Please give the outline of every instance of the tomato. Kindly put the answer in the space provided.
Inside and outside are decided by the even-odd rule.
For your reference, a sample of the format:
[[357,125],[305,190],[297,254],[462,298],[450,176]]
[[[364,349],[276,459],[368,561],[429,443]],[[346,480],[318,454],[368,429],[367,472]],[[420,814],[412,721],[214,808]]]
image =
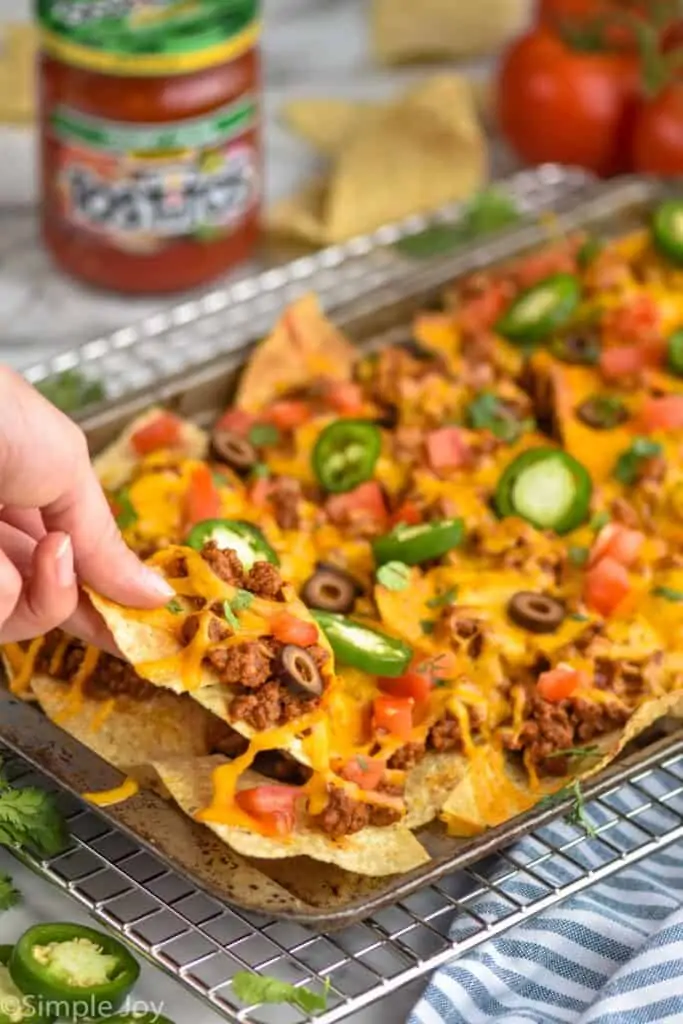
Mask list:
[[331,497],[326,501],[326,509],[331,519],[337,522],[344,522],[357,513],[361,513],[381,523],[387,519],[388,513],[382,489],[377,481],[367,481],[351,491]]
[[250,500],[255,507],[260,509],[264,508],[268,501],[270,496],[272,484],[268,477],[260,477],[253,482],[250,488],[249,493]]
[[589,568],[595,565],[604,557],[609,557],[627,568],[632,566],[637,559],[645,539],[645,535],[639,531],[627,527],[619,523],[611,522],[602,527],[592,546],[588,563]]
[[185,496],[185,514],[184,519],[186,527],[193,526],[206,520],[219,518],[221,510],[221,499],[214,483],[212,475],[208,466],[202,464],[193,471],[188,489]]
[[274,638],[285,644],[291,644],[302,647],[307,647],[317,643],[319,638],[318,627],[313,623],[302,620],[286,611],[282,611],[273,616],[269,621],[270,631]]
[[355,415],[362,412],[364,406],[362,390],[358,384],[350,381],[340,381],[329,384],[325,391],[325,400],[334,410],[343,415]]
[[422,514],[417,505],[409,500],[405,500],[401,505],[393,514],[391,518],[392,525],[396,525],[402,523],[408,525],[417,525],[422,522]]
[[361,789],[368,790],[376,789],[383,777],[387,765],[384,761],[370,758],[360,755],[356,755],[343,767],[341,774],[343,778],[358,785]]
[[640,418],[644,429],[649,432],[660,430],[678,430],[683,429],[683,395],[668,395],[654,398],[648,398],[643,405]]
[[396,697],[406,697],[411,698],[417,703],[423,702],[427,700],[434,687],[440,685],[454,674],[455,668],[455,659],[449,652],[445,652],[433,658],[417,657],[404,675],[397,678],[380,678],[378,682],[382,691]]
[[632,589],[626,568],[612,557],[604,557],[595,566],[590,569],[586,575],[584,587],[584,599],[588,607],[605,617],[609,617],[629,594]]
[[272,404],[266,412],[264,418],[279,429],[283,431],[292,430],[308,421],[311,414],[309,405],[305,402],[297,400],[287,400],[283,399]]
[[642,294],[608,311],[603,319],[603,331],[612,336],[620,342],[627,344],[647,345],[661,338],[662,315],[659,305],[651,295]]
[[683,175],[683,80],[672,83],[655,98],[641,104],[636,112],[633,132],[632,151],[633,165],[637,171],[668,176],[676,176]]
[[643,369],[645,361],[645,355],[640,349],[632,345],[626,346],[616,346],[602,350],[600,357],[600,369],[603,376],[606,380],[619,380],[619,378],[631,376],[638,373]]
[[296,804],[303,794],[298,787],[271,785],[262,785],[238,792],[235,797],[235,801],[240,809],[266,826],[268,830],[280,835],[286,835],[292,832],[296,821]]
[[674,20],[664,32],[662,50],[667,53],[683,48],[683,19]]
[[182,440],[182,425],[180,420],[171,413],[161,413],[136,431],[131,438],[131,444],[137,454],[143,456],[160,449],[178,446]]
[[553,702],[558,702],[566,699],[577,689],[582,681],[582,676],[580,672],[568,665],[560,663],[557,667],[548,671],[541,673],[537,680],[536,691],[542,699]]
[[512,270],[512,276],[520,289],[525,290],[532,287],[551,276],[562,273],[575,275],[577,271],[577,246],[564,241],[556,245],[548,247],[538,252],[521,259]]
[[477,334],[492,328],[504,312],[513,294],[509,282],[491,280],[486,289],[464,301],[458,310],[457,321],[462,331],[471,334]]
[[433,470],[437,472],[462,468],[470,463],[471,452],[461,429],[455,426],[447,426],[428,433],[426,442],[428,462]]
[[405,697],[396,697],[388,695],[376,697],[373,703],[373,723],[375,730],[385,732],[395,736],[406,742],[410,740],[413,726],[412,716],[414,703],[412,699]]
[[497,87],[497,103],[499,122],[506,139],[525,162],[536,164],[550,161],[583,167],[605,177],[628,169],[628,139],[638,80],[636,58],[625,54],[579,52],[572,49],[548,28],[540,28],[517,40],[503,57]]
[[222,429],[231,431],[241,436],[246,437],[250,429],[255,422],[255,417],[243,410],[235,408],[230,408],[222,415],[215,425],[215,429]]

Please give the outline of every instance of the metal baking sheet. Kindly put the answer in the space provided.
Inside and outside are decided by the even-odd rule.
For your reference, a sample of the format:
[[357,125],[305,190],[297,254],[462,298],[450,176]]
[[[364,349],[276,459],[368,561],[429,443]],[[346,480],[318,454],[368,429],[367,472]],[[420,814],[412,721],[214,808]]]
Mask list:
[[[405,876],[378,880],[363,879],[332,868],[299,859],[267,863],[242,860],[153,794],[143,793],[124,804],[101,812],[104,819],[147,847],[195,885],[228,902],[329,930],[362,918],[499,849],[566,810],[561,804],[554,809],[536,810],[472,841],[449,839],[438,825],[419,832],[433,859],[429,864]],[[508,259],[547,240],[548,234],[585,227],[608,236],[646,222],[653,202],[670,193],[674,187],[656,181],[631,178],[614,183],[584,186],[579,204],[575,192],[558,202],[552,224],[529,223],[465,252],[410,266],[410,273],[338,310],[335,319],[360,346],[375,346],[409,336],[411,316],[461,274]],[[104,405],[82,421],[94,453],[114,438],[131,417],[155,400],[199,421],[207,421],[225,406],[251,343],[241,343],[192,371],[165,379],[154,387]],[[4,694],[0,698],[0,739],[73,793],[115,786],[122,777],[31,708]],[[683,738],[679,733],[645,747],[625,763],[613,766],[585,787],[588,799],[601,793],[666,756]],[[185,326],[190,344],[202,318]],[[163,344],[163,332],[155,338]]]

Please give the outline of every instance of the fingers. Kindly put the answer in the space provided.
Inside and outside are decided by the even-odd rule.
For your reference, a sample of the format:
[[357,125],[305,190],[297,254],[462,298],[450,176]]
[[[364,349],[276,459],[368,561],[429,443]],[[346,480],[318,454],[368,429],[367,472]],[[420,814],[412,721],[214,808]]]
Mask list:
[[71,635],[75,636],[87,643],[117,657],[122,658],[121,653],[117,647],[114,640],[103,619],[95,610],[85,595],[81,595],[80,601],[73,615],[64,623],[62,628]]
[[[30,572],[22,578],[17,563],[24,557],[25,545],[20,534],[10,540],[7,533],[11,528],[5,526],[2,531],[3,561],[0,578],[2,626],[0,630],[0,642],[17,641],[42,635],[59,626],[75,612],[79,600],[74,569],[73,550],[69,536],[59,533],[46,535],[35,546],[31,561]],[[14,565],[8,557],[7,550],[15,544]]]
[[0,502],[4,505],[41,509],[45,532],[69,534],[73,547],[75,568],[80,581],[113,600],[134,607],[156,607],[173,598],[173,590],[158,574],[143,565],[125,545],[92,468],[83,433],[20,377],[7,369],[0,367],[0,406],[6,417],[6,425],[0,435]]
[[5,506],[0,512],[0,521],[5,523],[20,531],[36,541],[40,540],[46,533],[45,527],[40,512],[34,508],[21,509],[15,506]]

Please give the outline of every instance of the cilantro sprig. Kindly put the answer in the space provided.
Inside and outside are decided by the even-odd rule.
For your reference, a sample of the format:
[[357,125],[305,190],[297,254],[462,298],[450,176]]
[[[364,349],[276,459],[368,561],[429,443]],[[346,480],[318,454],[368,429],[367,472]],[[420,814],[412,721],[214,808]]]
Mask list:
[[645,437],[637,437],[625,452],[620,455],[613,470],[613,476],[621,483],[627,486],[637,483],[643,467],[643,463],[662,454],[663,449],[660,443]]
[[319,993],[302,986],[296,986],[268,976],[246,971],[235,973],[232,982],[233,990],[238,998],[246,1005],[267,1004],[288,1004],[298,1008],[309,1014],[325,1010],[327,1006],[327,996],[329,988],[329,979],[323,992]]
[[15,788],[0,773],[0,845],[28,850],[44,857],[52,856],[60,852],[66,844],[66,829],[62,818],[51,795],[35,787]]
[[394,247],[404,255],[417,259],[427,258],[452,251],[475,241],[479,238],[510,226],[519,222],[521,215],[514,200],[509,196],[497,189],[488,189],[482,191],[467,204],[459,221],[455,223],[447,223],[435,225],[419,233],[399,240]]
[[226,600],[223,603],[223,608],[225,619],[234,631],[238,631],[240,624],[236,613],[249,608],[254,599],[254,595],[248,591],[242,589],[238,589],[236,594],[230,601]]
[[538,808],[550,808],[564,802],[568,799],[572,798],[572,805],[565,816],[565,820],[570,824],[583,829],[588,837],[593,837],[597,834],[596,829],[588,816],[580,781],[576,779],[556,792],[545,797],[537,804]]

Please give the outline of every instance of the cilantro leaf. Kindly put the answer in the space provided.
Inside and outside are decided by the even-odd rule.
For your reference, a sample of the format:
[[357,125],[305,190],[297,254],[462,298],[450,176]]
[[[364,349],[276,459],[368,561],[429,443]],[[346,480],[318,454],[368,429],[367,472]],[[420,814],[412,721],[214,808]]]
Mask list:
[[256,423],[249,429],[248,438],[251,444],[257,447],[271,446],[277,444],[280,439],[280,433],[278,429],[275,425],[266,423]]
[[16,889],[10,876],[6,875],[0,874],[0,912],[6,911],[19,904],[22,900],[22,894]]
[[644,437],[638,437],[632,443],[628,449],[619,456],[613,471],[613,475],[618,481],[627,486],[635,484],[638,480],[643,462],[662,454],[662,444]]
[[476,430],[487,430],[502,441],[513,444],[527,430],[532,429],[536,425],[532,419],[519,419],[515,414],[514,410],[492,392],[481,392],[475,397],[466,409],[466,420],[469,427]]
[[662,598],[672,602],[678,603],[683,602],[683,591],[665,586],[658,586],[653,588],[651,592],[654,596]]
[[545,797],[537,804],[537,808],[550,808],[566,800],[571,797],[574,803],[565,816],[565,820],[572,825],[583,828],[588,837],[596,836],[596,830],[587,815],[585,807],[585,801],[579,780],[575,779],[566,786],[556,792]]
[[438,609],[455,603],[458,593],[458,586],[453,586],[438,594],[426,602],[428,607],[431,609]]
[[420,626],[422,633],[426,635],[430,635],[434,633],[436,627],[436,623],[432,620],[425,619],[420,621]]
[[169,612],[175,614],[181,614],[184,610],[183,606],[177,598],[173,598],[167,603],[166,608]]
[[577,567],[582,567],[587,563],[589,556],[589,550],[587,547],[576,545],[571,545],[568,550],[568,557],[570,562]]
[[599,532],[602,528],[610,522],[610,514],[605,510],[596,513],[591,519],[588,526],[595,532]]
[[413,258],[425,258],[452,251],[478,238],[517,223],[521,215],[513,199],[497,189],[487,189],[476,195],[465,208],[461,217],[457,222],[437,224],[417,234],[400,239],[394,247],[403,254]]
[[601,755],[598,745],[589,745],[582,747],[576,747],[561,749],[547,755],[546,759],[575,758],[593,757]]
[[74,412],[106,398],[106,391],[102,382],[90,379],[77,369],[73,368],[39,382],[35,385],[37,390],[49,401],[63,412]]
[[230,601],[226,600],[223,603],[223,608],[225,619],[232,629],[236,631],[239,629],[239,621],[232,608]]
[[577,255],[579,266],[584,270],[600,255],[604,248],[604,243],[599,239],[594,236],[590,236],[582,245]]
[[581,622],[585,622],[589,621],[589,616],[581,613],[574,613],[569,616],[570,620]]
[[231,603],[231,609],[235,612],[248,609],[254,601],[254,595],[248,591],[242,589],[238,589],[236,594]]
[[270,475],[270,468],[264,463],[258,462],[251,468],[250,479],[259,479],[268,478]]
[[309,1014],[326,1009],[329,981],[323,993],[316,993],[304,987],[298,987],[271,977],[250,972],[243,971],[235,974],[232,980],[233,989],[238,998],[246,1005],[262,1004],[266,1003],[275,1004],[286,1003],[299,1008]]
[[123,488],[114,494],[112,500],[112,504],[116,522],[120,529],[124,530],[135,524],[138,520],[139,516],[132,502],[128,488]]
[[410,567],[399,561],[390,561],[379,567],[376,574],[378,582],[388,590],[396,592],[405,590],[409,584],[411,572]]
[[0,795],[0,844],[8,846],[27,848],[42,856],[51,856],[61,851],[66,843],[66,833],[63,820],[51,795],[34,787],[16,789],[3,780]]

